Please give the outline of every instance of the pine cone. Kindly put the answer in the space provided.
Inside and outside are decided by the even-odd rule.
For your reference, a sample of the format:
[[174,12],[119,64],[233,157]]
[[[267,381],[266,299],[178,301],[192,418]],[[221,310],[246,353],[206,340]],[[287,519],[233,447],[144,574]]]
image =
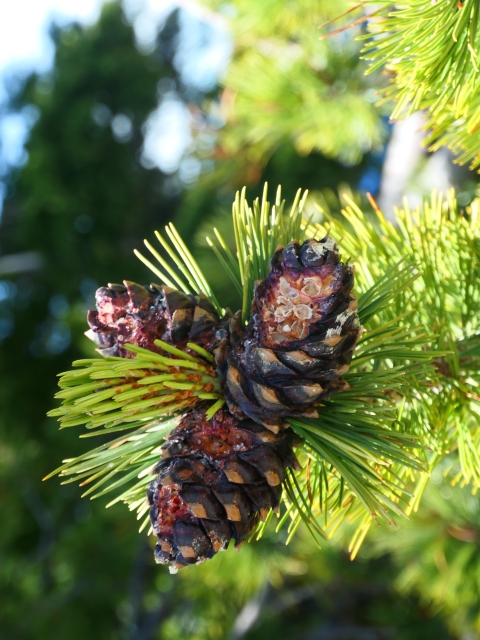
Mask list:
[[96,293],[96,311],[89,311],[87,317],[90,328],[85,334],[100,347],[99,352],[105,356],[133,357],[133,353],[127,351],[123,346],[126,342],[157,352],[162,352],[154,343],[157,338],[184,349],[187,342],[194,342],[211,352],[217,342],[216,333],[220,319],[214,307],[203,293],[199,294],[198,301],[195,297],[169,287],[152,284],[148,287],[124,280],[124,285],[113,284],[98,289]]
[[225,341],[217,353],[219,367],[225,376],[228,389],[227,398],[231,411],[239,410],[254,420],[277,431],[283,425],[283,418],[304,415],[317,415],[312,404],[347,387],[341,377],[348,369],[361,329],[357,313],[357,299],[351,294],[354,278],[353,267],[339,261],[338,249],[334,241],[327,236],[322,241],[307,240],[300,246],[295,240],[285,248],[279,247],[273,256],[269,275],[256,285],[250,322],[243,337],[237,317],[230,321],[230,347]]
[[156,479],[149,485],[147,493],[151,507],[150,514],[153,529],[158,537],[155,553],[156,562],[172,565],[174,569],[201,562],[212,557],[220,550],[225,550],[233,537],[236,549],[244,542],[260,520],[264,520],[271,508],[278,509],[286,466],[298,468],[298,463],[293,453],[289,431],[277,436],[250,419],[239,420],[226,409],[218,411],[211,420],[207,421],[204,408],[195,408],[183,416],[178,426],[169,435],[164,445],[162,459],[155,467]]

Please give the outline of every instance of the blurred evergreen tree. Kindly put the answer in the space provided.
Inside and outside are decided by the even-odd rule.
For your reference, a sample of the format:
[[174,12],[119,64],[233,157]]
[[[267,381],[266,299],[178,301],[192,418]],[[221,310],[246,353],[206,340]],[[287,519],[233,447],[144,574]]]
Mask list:
[[[135,48],[133,32],[117,3],[107,3],[96,26],[85,28],[78,25],[51,29],[56,49],[54,69],[48,76],[29,76],[11,100],[11,110],[27,112],[37,118],[26,147],[29,162],[5,177],[9,190],[1,221],[0,246],[3,257],[0,287],[0,330],[2,334],[0,366],[0,504],[8,517],[0,533],[0,566],[1,636],[11,638],[38,638],[50,636],[53,622],[57,638],[111,637],[114,613],[123,595],[135,587],[134,557],[139,541],[122,510],[103,513],[103,505],[94,505],[103,515],[90,519],[93,507],[80,501],[77,491],[41,483],[41,478],[57,464],[64,446],[53,421],[45,419],[55,388],[56,373],[92,346],[83,336],[86,308],[93,305],[94,288],[107,281],[144,277],[144,270],[133,255],[132,249],[152,226],[172,218],[176,202],[162,195],[162,173],[141,166],[142,124],[157,104],[157,85],[161,77],[175,77],[167,56],[156,54],[143,55]],[[25,252],[34,252],[31,271],[24,263]]]
[[428,485],[422,507],[409,522],[400,523],[399,531],[389,537],[379,531],[367,554],[379,556],[388,552],[392,554],[398,569],[395,585],[402,595],[416,593],[424,604],[432,609],[445,615],[451,628],[463,638],[477,638],[480,631],[480,572],[480,538],[479,517],[480,507],[478,497],[459,485],[454,486],[442,476],[442,472],[448,471],[449,461],[444,461]]
[[[280,144],[290,140],[299,156],[305,156],[317,152],[350,165],[358,163],[366,152],[381,146],[383,133],[379,113],[373,106],[375,80],[364,78],[364,64],[359,61],[359,48],[354,38],[355,33],[348,33],[341,42],[319,41],[317,27],[348,7],[348,2],[304,0],[286,4],[280,0],[270,0],[260,3],[250,0],[234,0],[229,4],[235,45],[233,60],[224,79],[221,108],[227,124],[221,135],[221,145],[228,155],[233,155],[242,150],[245,162],[263,164]],[[207,3],[221,11],[224,5],[216,0]]]

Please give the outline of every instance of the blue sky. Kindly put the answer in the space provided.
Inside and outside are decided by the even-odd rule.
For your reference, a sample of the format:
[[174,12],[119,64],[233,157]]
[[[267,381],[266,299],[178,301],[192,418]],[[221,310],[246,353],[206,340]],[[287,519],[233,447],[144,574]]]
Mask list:
[[[6,98],[5,83],[6,77],[34,69],[43,72],[51,67],[54,53],[53,46],[48,36],[48,26],[54,20],[61,24],[75,19],[87,23],[93,23],[98,17],[102,0],[16,0],[12,2],[0,2],[0,109]],[[23,144],[28,128],[28,119],[15,115],[4,117],[0,123],[0,137],[3,158],[9,163],[14,164],[21,162]]]
[[72,19],[78,19],[84,22],[94,22],[98,16],[102,0],[15,0],[15,2],[0,2],[0,71],[2,75],[10,69],[28,69],[34,67],[39,70],[45,70],[50,66],[53,54],[53,49],[47,34],[48,25],[53,19],[63,23]]
[[[52,66],[54,50],[48,35],[48,29],[52,21],[63,24],[76,20],[85,24],[93,24],[97,19],[104,0],[0,0],[0,117],[6,100],[5,81],[9,76],[34,70],[45,73]],[[201,88],[207,88],[216,78],[228,60],[231,45],[226,24],[221,18],[189,0],[124,0],[124,7],[134,26],[139,48],[147,50],[154,40],[159,24],[175,4],[188,10],[183,15],[183,28],[188,31],[188,36],[182,39],[183,44],[178,53],[178,62],[185,80]],[[177,169],[184,151],[191,142],[188,112],[173,95],[168,95],[147,123],[147,136],[145,151],[149,164],[158,166],[168,173]],[[3,161],[13,165],[21,165],[24,159],[23,147],[34,114],[21,114],[4,115],[0,119],[0,148]],[[201,49],[198,32],[198,19],[211,24],[217,36],[211,38],[208,46]]]

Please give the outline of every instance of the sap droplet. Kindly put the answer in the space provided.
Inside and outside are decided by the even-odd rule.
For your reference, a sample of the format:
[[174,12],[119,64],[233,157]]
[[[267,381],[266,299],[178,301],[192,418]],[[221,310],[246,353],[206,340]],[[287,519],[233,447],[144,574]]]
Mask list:
[[296,317],[300,320],[307,320],[311,318],[313,314],[313,311],[311,307],[305,304],[298,304],[293,307],[293,312]]
[[321,287],[317,283],[314,278],[306,278],[305,280],[306,284],[304,286],[301,290],[302,292],[310,297],[318,297],[321,292]]
[[292,307],[282,306],[280,306],[276,309],[275,314],[276,318],[280,318],[281,319],[285,318],[289,315],[290,315],[293,309]]

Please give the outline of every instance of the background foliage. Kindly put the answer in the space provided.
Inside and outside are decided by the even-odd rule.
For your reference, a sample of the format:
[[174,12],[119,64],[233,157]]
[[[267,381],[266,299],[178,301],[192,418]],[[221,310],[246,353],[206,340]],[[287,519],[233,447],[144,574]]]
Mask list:
[[371,18],[368,23],[368,33],[365,37],[364,58],[370,62],[369,73],[377,71],[382,67],[388,79],[382,90],[381,104],[388,104],[393,118],[401,118],[419,110],[424,110],[426,117],[427,143],[433,151],[445,145],[452,149],[460,163],[470,163],[472,168],[478,169],[480,165],[480,147],[477,133],[480,120],[478,51],[480,46],[479,15],[480,9],[476,0],[449,0],[441,1],[419,0],[397,3],[386,0],[379,2],[368,0],[357,4],[354,23],[366,19],[358,16],[358,11]]
[[[94,355],[93,347],[84,336],[86,308],[92,308],[95,287],[126,278],[148,283],[150,274],[132,254],[153,231],[172,219],[188,241],[196,243],[196,254],[210,280],[218,281],[218,295],[228,303],[235,295],[205,246],[205,229],[217,225],[228,238],[228,215],[235,188],[247,181],[250,199],[260,194],[263,181],[283,185],[285,197],[291,201],[298,187],[336,190],[346,181],[361,192],[378,190],[387,127],[373,105],[373,91],[381,81],[375,76],[365,77],[353,31],[319,43],[316,27],[342,10],[344,3],[302,0],[298,6],[242,0],[228,5],[209,3],[209,9],[224,22],[234,41],[232,63],[216,88],[202,92],[189,86],[176,55],[182,44],[182,10],[173,11],[161,27],[156,44],[148,51],[137,49],[133,32],[118,3],[107,3],[96,26],[52,29],[57,54],[52,74],[24,78],[10,98],[9,108],[16,113],[28,109],[34,123],[27,146],[28,162],[2,176],[8,188],[0,225],[0,256],[19,259],[0,262],[0,505],[5,516],[0,533],[0,623],[5,637],[41,640],[55,634],[63,638],[193,639],[250,638],[460,638],[479,634],[477,614],[478,498],[439,479],[426,495],[426,507],[396,534],[383,525],[380,538],[353,563],[331,543],[318,550],[304,530],[285,548],[286,532],[267,531],[262,540],[175,577],[153,564],[151,542],[138,534],[130,513],[119,503],[106,511],[103,502],[82,500],[76,486],[39,482],[67,452],[80,453],[83,446],[44,415],[52,406],[57,372],[68,369],[72,360]],[[202,167],[198,181],[188,181],[182,171],[166,174],[146,163],[142,155],[146,120],[166,92],[174,90],[191,114],[193,143],[188,152]],[[318,195],[321,202],[330,202],[334,221],[340,208],[330,191]],[[395,251],[383,247],[385,264],[394,259]],[[374,245],[373,234],[363,241],[367,251]],[[348,235],[339,229],[336,233],[348,246]],[[27,251],[35,260],[25,268]]]

